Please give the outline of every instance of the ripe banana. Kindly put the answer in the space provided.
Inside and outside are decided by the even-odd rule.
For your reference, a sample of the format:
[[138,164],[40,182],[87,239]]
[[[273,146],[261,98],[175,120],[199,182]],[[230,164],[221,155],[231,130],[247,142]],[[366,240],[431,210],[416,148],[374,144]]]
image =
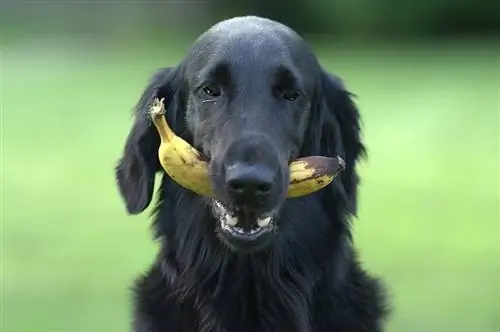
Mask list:
[[287,197],[290,198],[298,197],[307,195],[317,191],[325,187],[332,182],[336,175],[345,168],[345,162],[341,157],[332,158],[321,156],[310,156],[308,157],[300,158],[289,164],[290,183],[289,183]]
[[159,100],[156,98],[150,107],[150,116],[159,133],[161,142],[159,147],[158,154],[160,163],[168,175],[174,180],[182,186],[203,196],[213,197],[213,193],[209,179],[207,158],[183,139],[175,134],[169,126],[164,116],[165,112],[163,101],[164,99]]
[[[214,197],[208,171],[208,159],[188,143],[173,132],[166,121],[163,99],[156,98],[151,105],[149,111],[152,121],[158,131],[161,141],[158,153],[160,163],[168,175],[183,187],[200,195],[208,197]],[[341,157],[332,158],[317,156],[312,156],[298,159],[289,165],[290,179],[287,196],[289,198],[304,196],[320,190],[332,182],[336,175],[345,168],[345,164]]]

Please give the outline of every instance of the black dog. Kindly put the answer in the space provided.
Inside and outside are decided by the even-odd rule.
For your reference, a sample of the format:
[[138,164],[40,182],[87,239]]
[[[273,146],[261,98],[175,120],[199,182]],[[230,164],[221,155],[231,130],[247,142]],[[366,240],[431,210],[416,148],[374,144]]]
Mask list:
[[[218,200],[210,200],[185,189],[164,174],[155,211],[154,229],[161,242],[161,250],[153,266],[135,285],[134,330],[142,332],[328,332],[381,332],[387,311],[382,287],[360,267],[351,241],[349,219],[356,211],[357,176],[354,165],[365,152],[360,133],[358,111],[339,79],[323,70],[313,52],[302,38],[284,25],[267,19],[248,16],[223,21],[211,28],[196,41],[186,57],[177,67],[160,69],[153,77],[139,100],[134,125],[126,141],[123,155],[116,169],[117,183],[130,214],[139,214],[148,206],[152,198],[155,174],[162,170],[158,160],[159,136],[147,117],[148,106],[155,97],[165,98],[168,120],[174,131],[210,158],[211,181]],[[346,168],[331,185],[309,196],[287,200],[288,163],[295,158],[309,155],[340,156],[346,161]],[[234,226],[227,224],[227,218],[238,222]]]

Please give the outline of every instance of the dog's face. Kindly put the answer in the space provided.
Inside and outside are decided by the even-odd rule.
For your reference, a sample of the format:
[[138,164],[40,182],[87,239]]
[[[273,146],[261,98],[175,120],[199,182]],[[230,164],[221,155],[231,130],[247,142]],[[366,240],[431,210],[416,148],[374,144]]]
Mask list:
[[254,249],[267,243],[276,229],[275,218],[286,195],[289,177],[288,162],[297,157],[303,141],[309,118],[312,98],[315,91],[319,69],[315,59],[301,40],[288,29],[269,30],[268,22],[264,21],[258,26],[247,25],[238,29],[234,20],[216,26],[200,38],[190,54],[206,53],[205,57],[189,56],[185,66],[187,98],[186,119],[196,147],[209,157],[212,186],[217,196],[212,202],[214,214],[219,221],[218,230],[226,242],[237,248],[246,247]]
[[[157,97],[165,97],[169,104],[167,114],[176,131],[183,131],[194,146],[208,157],[212,186],[217,197],[210,202],[212,213],[216,221],[215,230],[223,241],[233,249],[246,252],[260,250],[270,243],[284,221],[278,222],[280,211],[286,197],[289,178],[288,163],[301,154],[341,155],[347,162],[343,183],[345,192],[354,195],[352,165],[361,147],[357,134],[357,111],[350,103],[349,95],[321,69],[313,52],[299,36],[284,25],[265,19],[247,17],[225,21],[214,26],[199,38],[178,68],[164,70],[154,77],[138,104],[139,117],[143,117],[148,102]],[[160,169],[157,160],[158,138],[154,130],[146,126],[146,120],[138,118],[127,142],[124,155],[117,169],[118,185],[131,213],[141,212],[151,201],[154,173]],[[333,99],[327,100],[325,90],[332,94]],[[335,102],[339,102],[338,109],[332,110]],[[350,152],[345,149],[350,144]]]

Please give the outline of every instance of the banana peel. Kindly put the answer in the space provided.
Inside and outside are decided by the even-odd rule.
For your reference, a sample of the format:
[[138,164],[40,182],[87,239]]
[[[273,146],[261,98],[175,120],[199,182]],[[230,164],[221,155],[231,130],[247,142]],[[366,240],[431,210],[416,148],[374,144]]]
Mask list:
[[[160,136],[160,145],[158,151],[159,161],[165,171],[172,179],[185,188],[205,197],[214,197],[208,170],[208,158],[193,147],[187,142],[172,131],[165,118],[164,98],[160,99],[155,98],[150,106],[149,114]],[[333,180],[345,167],[345,163],[341,157],[332,158],[321,156],[309,156],[292,161],[289,165],[290,178],[288,187],[287,198],[293,198],[308,195],[328,186]]]

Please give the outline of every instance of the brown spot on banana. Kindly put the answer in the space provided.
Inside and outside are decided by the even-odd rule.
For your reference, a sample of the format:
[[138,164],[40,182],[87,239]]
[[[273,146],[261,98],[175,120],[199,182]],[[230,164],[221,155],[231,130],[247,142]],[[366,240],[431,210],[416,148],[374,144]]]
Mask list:
[[[305,196],[317,191],[325,187],[331,183],[337,174],[345,168],[345,163],[342,158],[338,157],[334,158],[330,158],[321,156],[313,156],[300,159],[290,164],[290,183],[288,188],[287,197],[290,198]],[[293,172],[292,168],[295,168],[295,172]]]

